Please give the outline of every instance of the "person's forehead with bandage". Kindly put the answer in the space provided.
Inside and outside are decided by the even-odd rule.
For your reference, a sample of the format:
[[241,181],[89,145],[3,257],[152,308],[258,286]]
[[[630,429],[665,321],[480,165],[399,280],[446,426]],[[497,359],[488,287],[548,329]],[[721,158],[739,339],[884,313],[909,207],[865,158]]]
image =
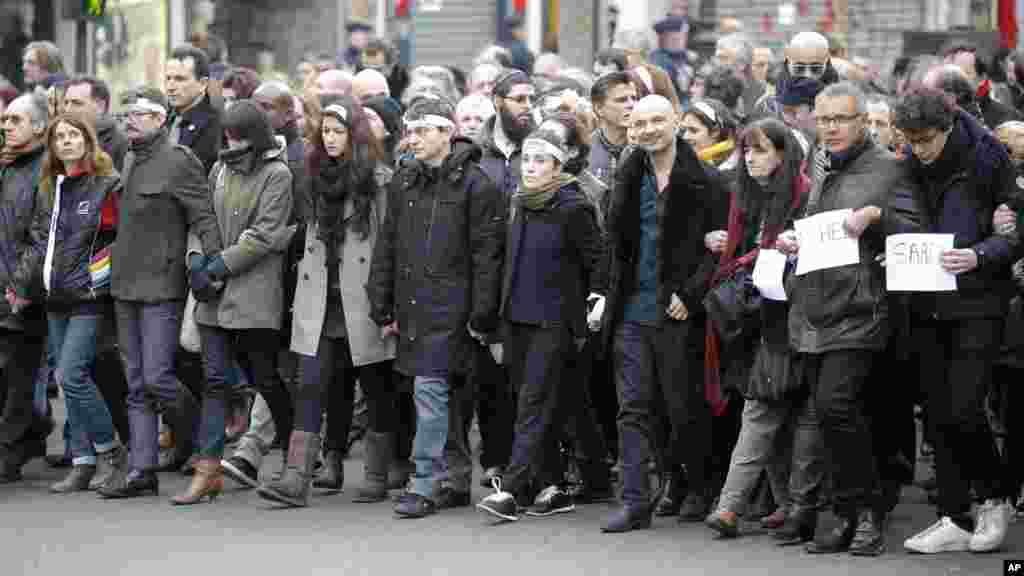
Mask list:
[[166,98],[162,94],[154,90],[141,91],[131,100],[124,104],[125,132],[129,140],[136,141],[144,139],[157,130],[161,129],[166,121],[168,113]]

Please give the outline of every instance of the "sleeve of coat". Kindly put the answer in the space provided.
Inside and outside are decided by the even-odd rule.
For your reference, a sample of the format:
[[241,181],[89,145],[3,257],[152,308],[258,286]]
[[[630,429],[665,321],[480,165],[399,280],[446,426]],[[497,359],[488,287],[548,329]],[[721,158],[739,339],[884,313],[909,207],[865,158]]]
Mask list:
[[475,178],[469,199],[469,241],[472,260],[472,311],[470,319],[471,327],[478,332],[489,334],[497,330],[507,225],[506,203],[504,195],[481,171],[480,177]]
[[19,205],[33,207],[23,244],[20,251],[18,263],[13,276],[14,290],[19,297],[30,300],[42,294],[43,290],[42,268],[47,248],[51,210],[49,198],[35,187],[30,188],[26,187],[26,193],[35,195],[34,200],[27,200]]
[[1015,254],[1015,248],[1010,240],[1006,237],[995,233],[991,226],[992,215],[996,207],[1000,204],[1008,202],[1015,188],[1015,177],[1014,170],[1007,156],[1000,159],[992,178],[991,205],[977,208],[985,211],[983,217],[988,235],[985,239],[972,246],[978,256],[978,265],[981,270],[1006,267],[1011,261]]
[[183,156],[179,161],[179,168],[172,173],[176,176],[177,185],[173,191],[174,197],[184,211],[189,230],[201,240],[204,254],[215,254],[221,251],[223,244],[212,200],[212,196],[204,167],[197,157],[187,149],[179,146],[175,150]]
[[724,229],[719,220],[722,214],[728,214],[728,195],[717,185],[717,181],[711,178],[704,172],[703,188],[701,192],[710,200],[699,204],[702,208],[700,216],[694,219],[694,223],[700,228],[699,235],[693,247],[693,255],[700,263],[689,277],[683,279],[682,286],[672,287],[690,312],[700,309],[712,275],[717,267],[716,260],[713,254],[705,248],[703,238],[708,232]]
[[604,296],[607,290],[606,247],[605,240],[597,223],[596,208],[586,203],[582,203],[569,214],[570,235],[586,272],[588,283],[587,289],[589,293],[594,293]]
[[280,240],[288,228],[293,206],[291,172],[282,164],[278,163],[280,169],[276,170],[269,176],[260,192],[256,216],[250,226],[243,230],[234,244],[225,247],[221,253],[225,265],[233,276],[244,273],[270,254],[281,252],[288,246]]
[[371,264],[371,268],[367,284],[367,293],[371,309],[371,319],[381,327],[394,322],[394,292],[396,257],[395,252],[395,236],[397,232],[398,211],[402,205],[395,200],[400,197],[402,178],[395,176],[389,186],[387,206],[374,248]]

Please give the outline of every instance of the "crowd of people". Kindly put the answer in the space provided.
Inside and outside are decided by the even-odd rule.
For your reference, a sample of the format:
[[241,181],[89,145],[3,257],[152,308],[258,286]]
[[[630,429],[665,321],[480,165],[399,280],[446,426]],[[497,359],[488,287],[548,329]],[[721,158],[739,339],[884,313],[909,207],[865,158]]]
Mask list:
[[[398,518],[419,518],[473,503],[473,422],[480,428],[479,483],[493,491],[474,506],[498,522],[565,513],[592,502],[618,502],[601,529],[612,534],[651,527],[654,517],[705,523],[716,537],[737,538],[746,515],[773,532],[780,545],[803,545],[810,554],[882,555],[891,514],[914,475],[919,446],[933,454],[934,474],[926,486],[938,519],[903,544],[911,552],[993,551],[1003,544],[1024,480],[1020,424],[1009,415],[1024,364],[1024,263],[1017,217],[1024,202],[1024,55],[1007,51],[989,62],[969,43],[897,61],[888,76],[814,31],[794,34],[780,58],[739,31],[723,35],[704,64],[685,48],[687,20],[672,14],[655,25],[656,49],[647,30],[621,30],[588,70],[568,67],[554,54],[530,55],[516,21],[511,44],[486,47],[468,72],[433,64],[405,70],[390,43],[362,34],[340,62],[322,53],[303,58],[294,84],[219,63],[195,45],[178,46],[166,58],[163,87],[144,86],[116,95],[97,77],[64,75],[56,46],[36,42],[25,48],[26,91],[1,91],[4,144],[0,160],[0,277],[7,290],[0,314],[3,416],[0,420],[0,483],[19,482],[26,462],[43,457],[54,422],[44,390],[52,383],[63,391],[65,453],[46,457],[68,474],[49,489],[56,494],[91,490],[108,501],[159,494],[160,472],[191,475],[191,484],[171,504],[190,505],[221,496],[226,479],[284,507],[308,507],[312,490],[338,494],[347,485],[343,462],[356,439],[363,444],[364,472],[352,500],[363,503],[391,502]],[[955,292],[898,292],[886,290],[886,237],[914,232],[953,235],[937,263],[957,280]],[[799,219],[843,209],[842,235],[857,242],[856,262],[797,273],[802,248],[814,239],[794,232]],[[769,253],[783,255],[784,300],[754,288],[754,270]],[[281,469],[270,475],[263,460],[279,446]],[[824,509],[834,511],[835,526],[817,526]]]

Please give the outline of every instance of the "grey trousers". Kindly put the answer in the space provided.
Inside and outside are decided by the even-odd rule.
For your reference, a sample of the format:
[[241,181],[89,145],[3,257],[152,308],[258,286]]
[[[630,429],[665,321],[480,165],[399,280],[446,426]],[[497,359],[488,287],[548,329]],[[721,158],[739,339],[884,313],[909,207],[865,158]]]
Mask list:
[[185,301],[173,301],[154,303],[116,301],[115,306],[119,346],[129,391],[126,403],[130,429],[130,468],[137,470],[155,470],[158,464],[158,412],[175,402],[178,392],[175,370],[175,358],[179,344],[180,328]]
[[[746,400],[742,416],[741,431],[733,452],[727,477],[719,499],[719,512],[741,513],[762,471],[767,468],[774,496],[779,507],[789,507],[791,512],[818,507],[824,471],[822,434],[813,403],[805,396],[776,401]],[[777,472],[786,467],[775,465],[778,459],[790,456],[791,460],[788,490]]]
[[248,429],[240,439],[234,451],[234,456],[241,457],[259,471],[263,457],[268,453],[276,434],[276,427],[268,405],[261,394],[257,393],[254,398],[250,415]]

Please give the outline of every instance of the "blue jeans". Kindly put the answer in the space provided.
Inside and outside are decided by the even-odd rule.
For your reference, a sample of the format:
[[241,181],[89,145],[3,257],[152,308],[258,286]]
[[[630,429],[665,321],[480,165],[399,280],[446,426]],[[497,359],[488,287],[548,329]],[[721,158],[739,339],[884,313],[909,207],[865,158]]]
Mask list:
[[175,373],[175,358],[179,345],[180,326],[184,307],[184,301],[171,301],[156,303],[133,302],[117,300],[115,306],[119,346],[128,386],[127,408],[130,426],[130,468],[134,470],[155,470],[158,465],[158,424],[157,413],[164,407],[174,404],[178,393],[178,385]]
[[410,492],[433,500],[441,481],[446,478],[445,451],[449,425],[449,407],[450,385],[447,377],[433,376],[417,376],[414,380],[414,399],[417,416],[416,432],[413,444],[412,457],[415,467]]
[[67,312],[52,312],[48,313],[49,341],[56,360],[55,379],[64,391],[70,425],[71,447],[73,464],[95,464],[95,451],[105,452],[116,446],[116,440],[111,415],[93,379],[93,370],[97,353],[97,343],[101,336],[102,317],[98,315],[73,315]]

